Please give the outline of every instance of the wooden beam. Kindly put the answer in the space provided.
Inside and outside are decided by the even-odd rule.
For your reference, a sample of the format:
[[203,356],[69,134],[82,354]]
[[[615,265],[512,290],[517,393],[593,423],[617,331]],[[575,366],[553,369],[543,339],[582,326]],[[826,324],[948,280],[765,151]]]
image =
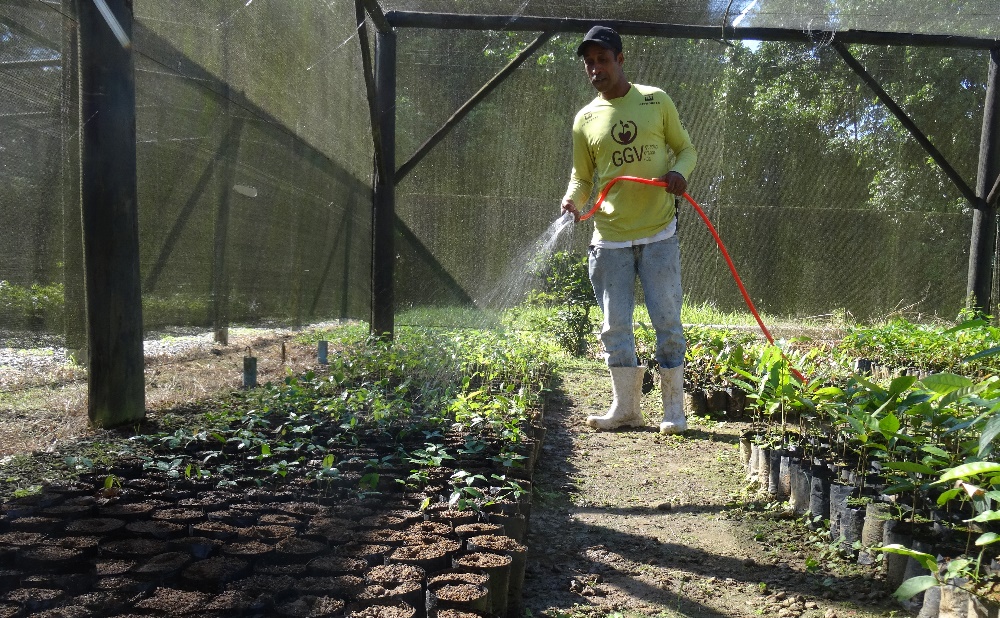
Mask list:
[[76,16],[76,0],[62,0],[61,9],[67,18],[62,20],[62,58],[60,112],[62,155],[60,163],[61,192],[63,212],[62,221],[63,252],[64,318],[65,345],[71,358],[80,365],[87,364],[87,318],[82,223],[80,173],[80,109],[78,20]]
[[385,14],[382,9],[377,0],[363,0],[366,10],[379,32],[387,33],[392,31],[392,27],[388,21]]
[[467,101],[433,134],[428,138],[406,162],[396,171],[395,178],[396,185],[400,182],[434,146],[438,143],[482,100],[504,81],[539,48],[550,39],[553,33],[542,33],[513,59],[496,75],[492,78]]
[[951,165],[944,156],[933,144],[906,113],[849,51],[844,44],[838,41],[833,41],[832,46],[842,57],[848,65],[872,90],[881,101],[910,133],[913,138],[919,143],[960,191],[973,208],[983,208],[983,201]]
[[[103,427],[137,422],[145,417],[142,311],[139,260],[136,165],[136,96],[132,46],[124,47],[92,0],[76,0],[79,24],[81,123],[81,191],[88,331],[88,410],[91,423]],[[130,0],[107,0],[107,6],[122,32],[131,39],[133,18]]]
[[619,20],[605,20],[570,18],[555,18],[513,15],[470,15],[401,11],[388,11],[385,18],[392,27],[408,27],[438,29],[562,32],[584,33],[597,22],[614,27],[620,34],[627,35],[693,39],[783,41],[816,44],[838,41],[847,44],[895,45],[990,49],[1000,44],[1000,39],[962,36],[888,32],[865,30],[800,30],[784,28],[761,28],[689,25]]
[[[979,313],[993,314],[996,308],[992,300],[996,250],[996,208],[990,205],[987,193],[993,194],[995,200],[997,177],[1000,173],[1000,90],[1000,48],[995,48],[991,52],[981,137],[977,181],[977,192],[985,204],[973,213],[973,224],[971,233],[969,267],[967,283],[967,294],[971,301],[973,310]],[[995,184],[991,192],[989,187],[992,180]]]
[[[394,273],[395,251],[394,227],[395,223],[395,183],[391,174],[381,174],[375,178],[372,230],[373,237],[372,260],[372,300],[370,330],[373,336],[391,339],[394,333]],[[395,170],[395,141],[397,38],[395,33],[379,31],[376,37],[375,75],[377,94],[377,107],[383,162],[386,170]]]

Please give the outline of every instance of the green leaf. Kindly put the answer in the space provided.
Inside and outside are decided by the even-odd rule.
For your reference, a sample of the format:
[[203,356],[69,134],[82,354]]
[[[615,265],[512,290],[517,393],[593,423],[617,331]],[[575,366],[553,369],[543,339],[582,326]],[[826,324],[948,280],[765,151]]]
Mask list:
[[879,551],[898,554],[910,557],[914,559],[924,567],[931,571],[937,570],[937,562],[935,557],[929,554],[911,549],[899,544],[890,544],[872,549],[875,551]]
[[943,410],[971,395],[974,396],[981,390],[981,386],[972,385],[960,387],[949,392],[939,400],[937,406],[939,410]]
[[880,420],[878,424],[879,431],[887,438],[896,433],[900,427],[900,421],[894,414],[889,413],[886,417]]
[[967,363],[984,358],[994,356],[1000,353],[1000,346],[996,346],[982,351],[962,359],[962,363]]
[[946,451],[937,446],[929,445],[925,445],[920,447],[921,450],[932,455],[939,457],[946,460],[950,459],[950,454]]
[[938,580],[933,575],[925,575],[911,578],[903,582],[893,595],[898,601],[904,601],[939,584]]
[[816,395],[825,396],[837,397],[841,397],[845,394],[842,389],[837,387],[825,387],[816,390],[815,393]]
[[951,579],[953,576],[957,576],[973,562],[968,559],[960,558],[962,559],[954,559],[948,562],[946,568],[948,575],[944,578],[947,580]]
[[887,487],[883,490],[886,495],[893,495],[912,490],[916,488],[917,484],[910,482],[906,482],[892,485]]
[[986,474],[1000,472],[1000,463],[994,462],[972,462],[955,467],[944,471],[940,478],[940,482],[944,482],[961,478],[967,478],[982,474]]
[[990,447],[992,442],[1000,433],[1000,414],[991,418],[984,427],[979,440],[978,453],[981,456]]
[[938,506],[942,506],[959,494],[963,491],[959,488],[954,488],[944,492],[938,497],[937,502]]
[[971,519],[965,521],[983,523],[993,521],[1000,520],[1000,511],[990,510],[981,513],[975,517]]
[[948,373],[941,373],[929,375],[921,381],[924,387],[938,394],[945,394],[958,389],[971,387],[975,384],[968,378],[954,374]]
[[855,433],[859,436],[865,434],[865,426],[863,420],[857,417],[852,415],[847,418],[848,421]]
[[937,471],[926,465],[913,462],[907,462],[889,462],[884,464],[883,467],[895,470],[912,473],[917,473],[931,475],[937,474]]
[[969,329],[987,327],[989,326],[989,322],[980,318],[977,318],[965,321],[953,327],[941,332],[941,335],[947,335]]
[[988,545],[1000,540],[1000,534],[993,532],[988,532],[981,535],[976,539],[975,544],[977,546],[983,546]]
[[892,380],[889,389],[889,400],[893,399],[898,395],[910,388],[917,380],[917,376],[901,376]]

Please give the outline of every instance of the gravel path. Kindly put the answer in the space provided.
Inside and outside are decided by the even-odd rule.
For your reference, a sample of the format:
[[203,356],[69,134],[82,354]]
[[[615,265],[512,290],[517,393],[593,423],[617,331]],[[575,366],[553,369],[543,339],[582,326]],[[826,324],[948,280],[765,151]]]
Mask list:
[[[26,385],[36,385],[49,380],[82,379],[86,377],[85,370],[71,359],[69,349],[52,344],[52,337],[19,338],[0,336],[0,391],[17,388]],[[183,328],[179,327],[153,334],[143,342],[146,365],[218,352],[224,348],[235,348],[240,349],[258,342],[289,338],[303,331],[337,326],[341,322],[325,322],[311,325],[304,329],[232,327],[229,331],[229,346],[222,346],[214,340],[214,330],[194,327]]]

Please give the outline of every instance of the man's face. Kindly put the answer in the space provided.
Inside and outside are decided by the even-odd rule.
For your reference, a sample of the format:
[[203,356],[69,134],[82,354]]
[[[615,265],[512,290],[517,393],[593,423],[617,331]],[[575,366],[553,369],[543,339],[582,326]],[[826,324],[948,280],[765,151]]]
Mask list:
[[596,43],[587,43],[582,56],[585,70],[592,85],[602,94],[616,91],[620,83],[625,79],[623,67],[623,54],[615,52]]

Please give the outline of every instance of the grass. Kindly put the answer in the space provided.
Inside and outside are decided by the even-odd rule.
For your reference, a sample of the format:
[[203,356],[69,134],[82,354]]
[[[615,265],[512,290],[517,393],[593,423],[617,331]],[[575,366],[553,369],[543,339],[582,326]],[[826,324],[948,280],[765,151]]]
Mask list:
[[[706,302],[699,304],[691,303],[690,299],[685,298],[682,308],[681,317],[683,323],[690,324],[728,326],[756,326],[756,322],[751,314],[747,311],[729,311],[721,310],[712,303]],[[650,322],[644,306],[639,306],[636,312],[636,320],[640,322]],[[761,315],[766,323],[774,323],[775,319],[771,316]]]
[[479,329],[500,327],[503,322],[501,313],[494,310],[482,309],[475,307],[431,307],[412,308],[401,312],[396,315],[396,324],[416,327],[457,329],[466,328]]
[[[518,330],[537,330],[537,325],[554,312],[551,308],[522,306],[500,312],[475,308],[451,307],[426,307],[410,309],[397,314],[397,324],[411,326],[454,328],[493,328],[502,325]],[[747,309],[727,311],[719,308],[712,302],[693,303],[685,297],[680,318],[684,324],[757,329],[759,324]],[[760,314],[763,322],[769,327],[812,329],[843,329],[855,325],[844,312],[835,312],[827,315],[802,317],[777,316],[765,313]],[[638,301],[633,318],[635,323],[648,325],[650,321],[646,307]],[[591,318],[595,328],[599,328],[602,318],[600,308],[594,308]]]

